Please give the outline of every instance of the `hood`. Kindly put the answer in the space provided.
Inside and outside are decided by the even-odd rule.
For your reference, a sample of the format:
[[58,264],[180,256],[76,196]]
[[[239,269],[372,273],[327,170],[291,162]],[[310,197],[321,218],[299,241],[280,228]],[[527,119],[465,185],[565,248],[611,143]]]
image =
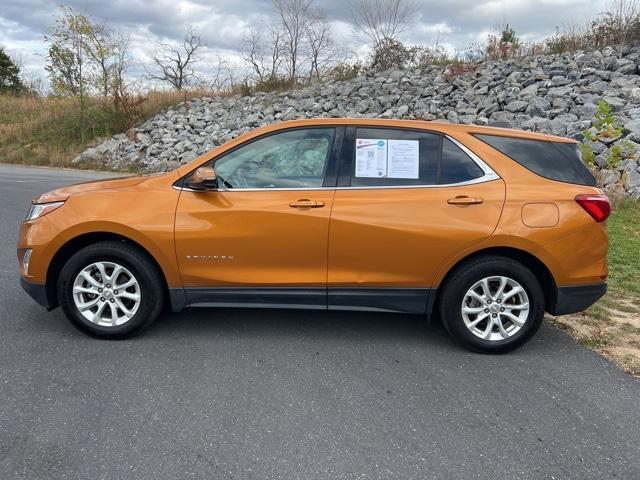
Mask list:
[[109,189],[117,189],[137,185],[150,177],[147,176],[137,176],[133,177],[126,177],[104,180],[90,181],[64,187],[45,193],[33,199],[33,203],[43,203],[59,201],[64,201],[72,195],[85,192]]

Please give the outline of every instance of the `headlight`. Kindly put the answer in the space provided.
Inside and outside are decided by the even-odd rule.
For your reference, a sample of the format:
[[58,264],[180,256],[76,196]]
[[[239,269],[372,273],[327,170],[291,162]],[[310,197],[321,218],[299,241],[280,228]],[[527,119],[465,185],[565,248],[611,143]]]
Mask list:
[[25,221],[28,221],[36,219],[58,208],[64,204],[64,202],[52,202],[48,203],[34,204],[31,205],[25,218]]

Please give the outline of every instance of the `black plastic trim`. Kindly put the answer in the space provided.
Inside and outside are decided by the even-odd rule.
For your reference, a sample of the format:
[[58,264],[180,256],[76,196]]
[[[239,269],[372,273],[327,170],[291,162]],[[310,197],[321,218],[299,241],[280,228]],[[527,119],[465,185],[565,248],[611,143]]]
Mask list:
[[223,306],[256,307],[301,308],[327,309],[326,288],[185,288],[186,297],[190,306]]
[[339,164],[345,132],[345,126],[336,126],[331,151],[325,171],[323,183],[323,188],[331,188],[336,186],[337,182]]
[[351,175],[354,159],[354,150],[356,130],[355,126],[350,125],[346,127],[340,156],[337,185],[339,187],[349,187],[351,182]]
[[29,282],[22,277],[21,276],[20,281],[21,286],[26,293],[40,305],[45,307],[49,309],[53,307],[48,300],[46,288],[46,284],[42,283],[33,283]]
[[179,311],[188,306],[205,307],[296,308],[304,309],[355,310],[394,312],[423,314],[431,312],[437,289],[423,288],[296,288],[291,287],[269,288],[210,288],[189,287],[182,289],[169,289],[172,311]]
[[592,305],[606,293],[607,289],[607,283],[601,283],[599,284],[592,284],[572,286],[559,286],[556,290],[555,302],[549,308],[549,313],[556,316],[579,312],[584,310]]
[[431,289],[425,288],[329,288],[328,293],[328,309],[333,310],[358,310],[415,313],[425,314]]
[[187,307],[189,303],[184,288],[168,288],[169,298],[171,309],[174,312],[178,312],[182,310]]

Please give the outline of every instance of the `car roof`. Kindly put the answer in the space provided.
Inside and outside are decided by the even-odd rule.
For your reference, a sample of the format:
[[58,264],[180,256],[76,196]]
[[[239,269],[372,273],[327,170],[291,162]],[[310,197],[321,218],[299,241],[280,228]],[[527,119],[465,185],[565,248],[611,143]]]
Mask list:
[[483,126],[471,124],[457,124],[439,121],[390,119],[370,118],[315,118],[313,119],[305,119],[285,121],[263,127],[259,130],[274,131],[289,128],[307,126],[344,125],[407,128],[444,133],[460,133],[493,135],[535,140],[572,143],[577,141],[563,137],[547,134],[531,132],[518,129]]

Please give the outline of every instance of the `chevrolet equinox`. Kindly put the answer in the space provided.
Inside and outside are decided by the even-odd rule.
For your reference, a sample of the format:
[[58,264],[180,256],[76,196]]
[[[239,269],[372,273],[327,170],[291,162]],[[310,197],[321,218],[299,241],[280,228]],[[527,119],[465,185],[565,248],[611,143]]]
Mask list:
[[508,129],[420,121],[357,119],[315,119],[280,123],[251,131],[168,173],[85,183],[55,190],[35,198],[20,229],[18,252],[22,286],[37,302],[51,310],[59,305],[76,328],[99,338],[124,338],[139,333],[151,324],[166,304],[175,312],[187,307],[263,307],[402,312],[430,316],[437,312],[448,332],[466,347],[483,352],[504,352],[523,344],[539,329],[545,311],[557,315],[582,311],[606,293],[608,240],[604,224],[611,205],[580,158],[575,140]]

